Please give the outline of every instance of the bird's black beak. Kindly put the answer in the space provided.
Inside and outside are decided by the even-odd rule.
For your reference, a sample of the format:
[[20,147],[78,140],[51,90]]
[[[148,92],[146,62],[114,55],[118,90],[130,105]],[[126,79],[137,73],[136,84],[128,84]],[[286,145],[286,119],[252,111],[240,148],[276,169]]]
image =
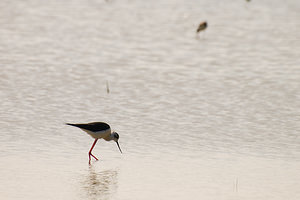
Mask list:
[[122,153],[121,149],[119,145],[118,141],[116,141],[118,147],[121,153]]

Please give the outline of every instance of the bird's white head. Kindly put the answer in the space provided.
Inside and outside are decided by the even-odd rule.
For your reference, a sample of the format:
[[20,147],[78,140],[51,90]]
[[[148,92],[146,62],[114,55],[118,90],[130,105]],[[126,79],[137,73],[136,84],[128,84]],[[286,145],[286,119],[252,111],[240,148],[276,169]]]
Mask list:
[[111,134],[112,140],[114,140],[116,142],[119,149],[122,154],[122,152],[118,142],[119,138],[119,134],[116,132],[112,132]]

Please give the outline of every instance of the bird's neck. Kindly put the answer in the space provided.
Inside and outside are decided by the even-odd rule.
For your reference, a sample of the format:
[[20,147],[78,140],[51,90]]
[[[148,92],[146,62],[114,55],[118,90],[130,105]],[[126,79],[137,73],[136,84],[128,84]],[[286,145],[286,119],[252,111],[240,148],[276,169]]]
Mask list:
[[113,138],[112,134],[107,135],[109,136],[102,138],[107,141],[113,140]]

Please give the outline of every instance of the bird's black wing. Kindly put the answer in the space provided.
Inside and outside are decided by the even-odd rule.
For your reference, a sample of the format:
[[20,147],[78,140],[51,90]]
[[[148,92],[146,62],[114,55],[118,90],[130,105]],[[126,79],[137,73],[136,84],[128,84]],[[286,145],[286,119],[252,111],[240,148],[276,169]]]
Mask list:
[[91,122],[93,123],[81,124],[77,124],[65,123],[68,125],[74,126],[79,128],[95,132],[100,131],[102,131],[110,129],[110,127],[107,123],[101,122]]

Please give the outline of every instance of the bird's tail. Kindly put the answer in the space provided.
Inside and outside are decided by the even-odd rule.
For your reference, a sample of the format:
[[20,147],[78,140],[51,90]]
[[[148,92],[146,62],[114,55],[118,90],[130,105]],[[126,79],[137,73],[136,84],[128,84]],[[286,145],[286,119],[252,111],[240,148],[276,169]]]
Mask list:
[[88,129],[87,128],[88,125],[84,124],[78,124],[66,123],[66,125],[68,125],[80,128],[84,129]]
[[75,126],[77,125],[70,123],[65,123],[66,125]]

